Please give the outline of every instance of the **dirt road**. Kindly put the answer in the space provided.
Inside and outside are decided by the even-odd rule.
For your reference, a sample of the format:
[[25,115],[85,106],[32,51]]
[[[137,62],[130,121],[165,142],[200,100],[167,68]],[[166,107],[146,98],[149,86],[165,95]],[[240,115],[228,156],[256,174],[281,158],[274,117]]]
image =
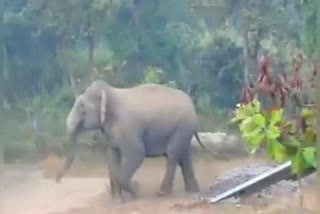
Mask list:
[[[267,211],[271,209],[284,209],[288,212],[293,199],[289,198],[271,205],[263,202],[249,199],[244,200],[240,208],[232,204],[208,205],[199,207],[193,206],[193,202],[184,191],[183,180],[179,169],[176,173],[173,196],[165,199],[159,198],[155,194],[159,187],[163,176],[165,163],[164,159],[147,159],[138,170],[133,179],[140,183],[140,198],[126,203],[127,204],[115,204],[110,198],[106,186],[108,176],[103,166],[97,165],[84,169],[74,164],[72,175],[78,177],[67,177],[63,179],[61,184],[56,184],[52,177],[44,178],[41,170],[32,169],[31,167],[13,167],[7,166],[1,179],[2,188],[0,213],[5,214],[88,214],[117,213],[121,214],[128,213],[132,214],[163,213],[240,213],[275,213]],[[200,184],[201,190],[206,190],[222,172],[232,169],[238,166],[242,166],[252,162],[252,160],[246,159],[241,159],[225,162],[200,159],[195,162],[195,172]],[[305,198],[307,207],[312,208],[314,199],[313,194],[308,191]]]

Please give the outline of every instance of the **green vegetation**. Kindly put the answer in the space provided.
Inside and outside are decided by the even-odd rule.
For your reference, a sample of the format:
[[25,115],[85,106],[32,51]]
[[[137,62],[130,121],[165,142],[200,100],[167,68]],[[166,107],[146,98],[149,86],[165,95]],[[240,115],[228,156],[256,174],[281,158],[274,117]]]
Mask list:
[[[253,87],[246,86],[243,90],[241,99],[241,103],[234,112],[234,116],[231,120],[231,123],[238,123],[241,134],[245,139],[249,150],[254,150],[262,146],[266,147],[270,158],[278,162],[282,162],[288,159],[292,161],[292,172],[299,176],[309,169],[317,167],[316,154],[316,144],[319,130],[316,129],[319,125],[317,117],[319,116],[316,110],[319,106],[319,101],[316,94],[319,87],[319,81],[315,81],[319,76],[319,59],[315,57],[319,51],[317,30],[316,19],[316,1],[301,1],[302,14],[304,18],[304,30],[302,34],[302,45],[305,55],[301,52],[291,52],[291,69],[286,69],[290,72],[284,72],[285,69],[275,77],[274,72],[270,71],[272,66],[268,57],[262,55],[259,65],[259,74],[257,81]],[[266,102],[266,98],[271,98],[271,102]],[[265,105],[260,105],[262,100]],[[289,73],[290,77],[286,77]]]
[[297,174],[300,175],[308,169],[316,167],[315,150],[315,121],[314,112],[308,108],[303,108],[300,113],[300,115],[305,122],[305,126],[301,131],[293,121],[285,119],[283,113],[283,108],[273,109],[269,112],[266,112],[261,109],[260,102],[256,99],[248,104],[238,107],[235,112],[235,117],[230,121],[235,122],[239,122],[239,128],[243,136],[246,140],[249,150],[253,150],[262,146],[266,147],[270,158],[280,163],[281,163],[288,159],[292,160],[292,171]]
[[245,85],[256,75],[259,55],[267,52],[274,60],[274,71],[278,73],[283,65],[290,63],[290,52],[292,48],[304,49],[310,60],[314,50],[315,32],[313,26],[314,11],[311,6],[316,1],[256,0],[235,1],[231,0],[188,0],[184,1],[162,0],[71,0],[67,1],[55,0],[6,0],[1,3],[0,24],[0,132],[1,138],[0,143],[10,150],[14,149],[31,150],[35,148],[33,123],[36,109],[42,112],[43,128],[42,132],[50,145],[61,145],[65,143],[64,130],[65,118],[73,103],[75,97],[94,79],[101,78],[118,87],[128,87],[147,82],[164,84],[190,92],[190,88],[196,85],[197,90],[193,98],[201,120],[201,130],[211,131],[226,127],[227,122],[226,118],[237,104],[241,89]]

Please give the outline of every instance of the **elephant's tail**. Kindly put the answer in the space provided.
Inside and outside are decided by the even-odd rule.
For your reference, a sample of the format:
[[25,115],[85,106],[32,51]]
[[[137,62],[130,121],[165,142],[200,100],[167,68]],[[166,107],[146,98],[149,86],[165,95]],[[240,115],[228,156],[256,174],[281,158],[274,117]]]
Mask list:
[[201,147],[209,153],[211,154],[211,156],[224,160],[229,160],[229,158],[224,156],[222,156],[218,154],[215,152],[211,151],[206,147],[205,147],[201,141],[199,136],[197,131],[196,133],[195,131],[195,134],[194,134],[197,141]]

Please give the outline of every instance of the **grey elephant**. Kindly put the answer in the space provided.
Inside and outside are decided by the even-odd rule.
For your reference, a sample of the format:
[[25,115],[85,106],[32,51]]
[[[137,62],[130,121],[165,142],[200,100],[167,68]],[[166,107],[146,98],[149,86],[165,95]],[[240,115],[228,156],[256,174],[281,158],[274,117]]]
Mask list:
[[100,130],[112,140],[107,154],[111,188],[114,198],[117,194],[123,200],[121,193],[121,189],[125,190],[134,197],[137,197],[137,189],[135,183],[130,180],[136,171],[142,163],[145,157],[154,157],[165,156],[167,161],[165,173],[158,195],[171,195],[176,166],[180,166],[182,171],[186,192],[198,192],[199,188],[198,183],[195,177],[192,163],[191,150],[191,140],[194,135],[199,144],[210,153],[218,158],[227,160],[228,159],[206,149],[200,140],[197,131],[197,118],[192,101],[189,96],[180,90],[156,84],[145,84],[129,88],[117,88],[110,85],[102,80],[96,80],[77,98],[67,118],[66,123],[67,130],[70,140],[70,148],[68,152],[68,156],[63,167],[57,174],[56,181],[58,184],[63,176],[70,167],[74,158],[74,147],[77,143],[77,136],[82,132],[92,130]]

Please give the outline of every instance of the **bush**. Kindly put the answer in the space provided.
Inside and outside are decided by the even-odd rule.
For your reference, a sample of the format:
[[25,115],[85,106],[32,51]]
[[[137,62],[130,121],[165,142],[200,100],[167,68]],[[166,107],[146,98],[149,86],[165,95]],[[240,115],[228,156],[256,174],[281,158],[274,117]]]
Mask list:
[[[288,159],[292,161],[292,169],[293,173],[300,175],[310,168],[316,168],[315,154],[316,130],[317,125],[316,120],[313,101],[311,94],[314,88],[314,79],[317,71],[315,66],[311,77],[304,82],[301,77],[301,69],[303,62],[303,58],[302,54],[298,52],[292,56],[292,62],[293,68],[289,80],[286,73],[282,73],[276,78],[270,71],[270,59],[266,56],[262,56],[260,63],[259,76],[256,84],[252,87],[244,87],[239,105],[234,113],[235,117],[231,121],[238,123],[240,131],[246,142],[249,149],[254,150],[262,146],[266,147],[270,158],[278,162],[282,162]],[[273,102],[267,103],[262,107],[260,100],[266,97],[271,97]]]

